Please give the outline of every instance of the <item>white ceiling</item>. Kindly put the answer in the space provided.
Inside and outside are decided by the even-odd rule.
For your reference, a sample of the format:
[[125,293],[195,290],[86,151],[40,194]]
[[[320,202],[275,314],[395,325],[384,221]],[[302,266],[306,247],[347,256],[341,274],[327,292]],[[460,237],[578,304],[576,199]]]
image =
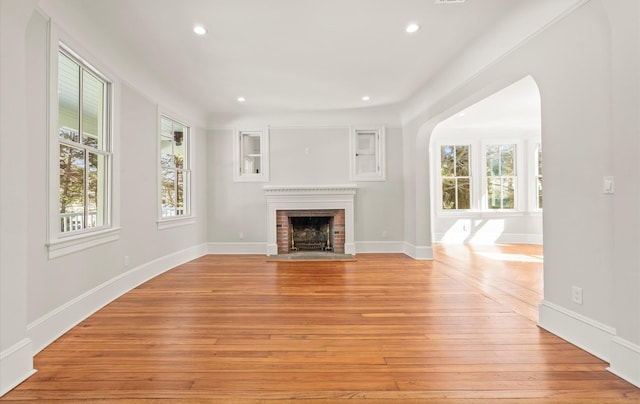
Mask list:
[[[482,34],[532,1],[548,3],[555,0],[468,0],[463,4],[437,5],[431,0],[41,0],[44,10],[57,10],[56,16],[63,16],[63,23],[118,47],[128,58],[128,63],[135,63],[151,77],[210,113],[237,115],[244,113],[335,110],[392,105],[405,101]],[[203,24],[209,31],[203,38],[194,35],[192,29],[195,24]],[[420,24],[422,29],[412,35],[403,31],[410,21]],[[246,97],[246,103],[237,103],[238,96]],[[364,95],[371,96],[371,101],[361,101]]]

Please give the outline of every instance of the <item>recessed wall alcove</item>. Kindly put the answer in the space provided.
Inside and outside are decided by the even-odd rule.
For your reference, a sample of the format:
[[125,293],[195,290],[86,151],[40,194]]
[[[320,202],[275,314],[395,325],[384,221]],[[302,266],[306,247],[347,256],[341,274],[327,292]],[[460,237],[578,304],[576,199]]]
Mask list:
[[[331,217],[329,230],[330,246],[336,253],[355,254],[354,219],[354,200],[356,193],[356,187],[349,185],[324,185],[322,186],[268,186],[263,188],[267,204],[267,255],[285,254],[290,252],[291,242],[291,233],[289,235],[290,217]],[[327,227],[323,227],[325,232]]]

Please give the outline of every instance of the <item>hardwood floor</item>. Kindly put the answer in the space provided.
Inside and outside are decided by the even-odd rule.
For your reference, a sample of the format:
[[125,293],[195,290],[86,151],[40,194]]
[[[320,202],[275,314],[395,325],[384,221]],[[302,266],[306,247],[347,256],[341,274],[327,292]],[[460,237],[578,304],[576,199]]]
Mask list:
[[481,248],[436,246],[436,261],[415,261],[401,254],[359,254],[354,262],[268,262],[264,256],[207,256],[180,266],[134,289],[71,330],[35,357],[36,374],[0,400],[4,401],[117,402],[242,402],[268,400],[279,402],[300,399],[310,402],[343,402],[357,400],[393,402],[555,402],[640,402],[640,390],[605,370],[608,364],[537,327],[529,312],[541,297],[541,248],[532,246]]

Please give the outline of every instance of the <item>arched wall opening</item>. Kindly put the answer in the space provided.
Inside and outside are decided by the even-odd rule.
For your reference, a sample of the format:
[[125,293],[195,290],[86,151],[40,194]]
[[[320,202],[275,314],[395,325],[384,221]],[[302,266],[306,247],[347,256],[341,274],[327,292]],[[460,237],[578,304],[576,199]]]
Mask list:
[[434,243],[476,243],[480,244],[513,243],[542,244],[541,100],[538,87],[532,76],[526,76],[479,101],[453,114],[440,122],[433,128],[429,141],[429,156],[430,172],[429,191],[431,202],[431,238]]

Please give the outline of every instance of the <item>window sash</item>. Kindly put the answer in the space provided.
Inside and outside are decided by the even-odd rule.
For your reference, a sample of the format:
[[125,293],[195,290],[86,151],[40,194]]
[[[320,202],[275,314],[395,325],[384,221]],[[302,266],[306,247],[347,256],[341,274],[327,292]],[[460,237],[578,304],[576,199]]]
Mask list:
[[159,200],[159,216],[161,220],[168,219],[173,219],[191,216],[190,199],[191,188],[190,183],[190,140],[191,130],[189,126],[165,115],[161,115],[160,121],[159,152],[160,167],[159,174],[160,191]]
[[460,144],[454,145],[449,144],[440,146],[440,163],[441,191],[442,195],[441,204],[441,209],[449,211],[454,210],[470,210],[473,206],[472,201],[471,150],[471,145],[467,144]]
[[[111,97],[111,83],[98,72],[61,44],[58,49],[58,133],[57,140],[58,158],[63,159],[63,149],[68,149],[66,173],[62,172],[62,159],[58,166],[60,182],[58,188],[58,218],[57,235],[63,236],[102,229],[111,226],[110,202],[111,190],[111,129],[110,125],[111,113],[109,106]],[[75,175],[81,177],[81,191],[76,191],[77,195],[68,200],[72,178],[66,178],[67,175]],[[77,206],[68,212],[67,205],[70,201]],[[65,93],[62,89],[64,81],[71,90]],[[84,127],[92,127],[94,134],[87,133]],[[71,108],[62,105],[71,102]],[[86,81],[93,83],[86,86]],[[66,63],[67,69],[61,67]],[[76,170],[70,167],[72,163]],[[75,126],[70,128],[67,124]]]

